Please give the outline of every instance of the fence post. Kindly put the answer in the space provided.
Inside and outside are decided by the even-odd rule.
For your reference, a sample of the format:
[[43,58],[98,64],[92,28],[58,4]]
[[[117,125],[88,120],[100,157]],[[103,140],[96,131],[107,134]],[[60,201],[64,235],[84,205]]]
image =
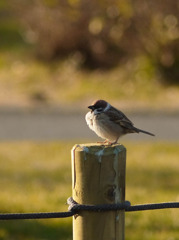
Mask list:
[[[125,179],[126,157],[126,149],[121,145],[117,144],[113,146],[106,146],[99,144],[82,144],[80,145],[75,145],[72,150],[72,183],[73,199],[80,204],[107,204],[120,203],[125,201]],[[124,240],[124,227],[125,211],[94,212],[85,211],[73,217],[73,240]]]

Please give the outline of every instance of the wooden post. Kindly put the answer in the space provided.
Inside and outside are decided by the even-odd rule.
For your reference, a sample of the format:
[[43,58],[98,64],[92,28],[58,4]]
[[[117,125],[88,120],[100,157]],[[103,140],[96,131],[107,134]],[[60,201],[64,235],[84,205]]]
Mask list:
[[[72,150],[72,183],[73,199],[80,204],[107,204],[120,203],[125,201],[125,179],[126,157],[126,149],[121,145],[106,146],[99,144],[88,144],[86,145],[82,144],[80,145],[75,145]],[[73,217],[73,240],[124,240],[124,227],[125,211],[117,211],[97,212],[83,211],[78,215]]]

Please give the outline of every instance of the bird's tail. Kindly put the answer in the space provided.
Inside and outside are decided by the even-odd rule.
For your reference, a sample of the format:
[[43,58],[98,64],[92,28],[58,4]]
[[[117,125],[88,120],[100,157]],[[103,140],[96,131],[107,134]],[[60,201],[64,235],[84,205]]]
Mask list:
[[137,128],[135,128],[136,132],[139,133],[141,132],[152,136],[156,136],[154,134],[147,131],[142,130]]

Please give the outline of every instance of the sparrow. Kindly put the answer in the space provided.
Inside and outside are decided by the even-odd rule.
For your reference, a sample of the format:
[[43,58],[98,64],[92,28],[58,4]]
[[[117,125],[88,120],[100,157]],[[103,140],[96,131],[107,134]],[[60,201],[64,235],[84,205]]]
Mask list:
[[152,136],[156,136],[154,134],[134,127],[134,124],[126,117],[124,113],[112,106],[107,102],[104,100],[97,100],[91,105],[87,107],[91,110],[86,114],[85,118],[87,123],[87,124],[91,130],[92,130],[100,137],[104,139],[105,139],[104,143],[112,144],[116,144],[121,136],[130,133],[139,133],[141,132]]

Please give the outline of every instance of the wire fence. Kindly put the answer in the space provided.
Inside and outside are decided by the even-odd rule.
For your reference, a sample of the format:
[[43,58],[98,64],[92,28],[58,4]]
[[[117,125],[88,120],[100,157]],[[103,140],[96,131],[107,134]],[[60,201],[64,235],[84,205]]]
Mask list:
[[72,197],[71,197],[67,199],[67,204],[69,205],[68,210],[67,212],[54,212],[34,213],[8,213],[0,214],[0,220],[18,220],[37,219],[41,219],[60,218],[64,218],[71,217],[75,215],[80,214],[81,211],[91,211],[95,212],[110,211],[124,210],[127,212],[141,211],[148,210],[166,209],[175,208],[179,208],[179,202],[173,202],[155,203],[147,204],[133,205],[128,201],[122,202],[124,203],[114,204],[108,204],[92,205],[88,205],[78,204],[78,203],[74,201]]

